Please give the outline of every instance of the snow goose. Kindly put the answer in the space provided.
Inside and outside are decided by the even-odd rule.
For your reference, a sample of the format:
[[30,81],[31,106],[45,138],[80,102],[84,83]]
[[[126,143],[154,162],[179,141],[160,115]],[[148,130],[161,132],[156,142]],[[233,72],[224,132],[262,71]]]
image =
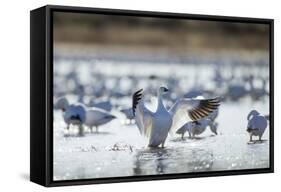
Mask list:
[[111,102],[110,101],[106,101],[94,102],[93,99],[89,102],[89,106],[92,107],[100,108],[109,112],[112,110],[113,106]]
[[252,110],[248,115],[247,117],[248,123],[247,127],[247,131],[250,135],[250,142],[252,142],[252,136],[257,136],[259,137],[259,141],[261,141],[262,135],[263,135],[265,130],[267,126],[267,119],[257,111],[256,110]]
[[208,119],[201,119],[199,120],[194,122],[193,124],[194,125],[188,128],[190,129],[187,129],[190,138],[195,138],[196,135],[200,135],[201,134],[205,131],[207,127],[210,123],[211,121]]
[[207,118],[203,118],[197,121],[187,122],[189,123],[184,124],[181,128],[176,131],[177,134],[181,134],[181,137],[183,140],[185,132],[188,132],[189,136],[189,138],[195,138],[196,135],[199,135],[203,133],[209,125],[211,131],[215,134],[217,135],[217,123],[213,123],[212,120],[211,120]]
[[262,83],[261,87],[256,87],[254,83],[254,77],[252,76],[250,76],[249,81],[250,85],[250,89],[249,92],[252,99],[256,101],[263,97],[267,95],[266,87],[267,81],[265,79],[261,79],[261,83]]
[[190,137],[191,137],[190,132],[189,130],[193,129],[191,128],[194,127],[195,122],[191,121],[189,122],[188,122],[185,124],[180,128],[176,131],[176,134],[180,134],[182,139],[184,139],[184,135],[188,130],[189,136]]
[[228,87],[228,89],[226,95],[227,96],[233,101],[237,101],[243,97],[247,94],[247,91],[245,87],[242,83],[231,83]]
[[68,100],[64,97],[60,97],[56,102],[55,107],[62,110],[63,114],[63,118],[65,122],[67,125],[66,129],[69,130],[70,125],[77,125],[79,128],[79,135],[82,136],[84,135],[83,124],[85,123],[86,117],[86,111],[83,105],[81,104],[71,104],[70,106]]
[[134,93],[133,96],[132,107],[138,129],[139,128],[140,134],[147,137],[149,141],[148,142],[148,147],[158,147],[160,144],[163,148],[169,132],[172,133],[184,124],[190,120],[196,121],[200,119],[209,115],[212,111],[216,110],[219,106],[219,98],[207,99],[200,99],[196,98],[192,99],[183,98],[177,100],[173,106],[168,110],[164,107],[162,96],[169,91],[164,87],[160,87],[158,91],[158,105],[156,111],[152,112],[144,106],[143,92],[143,88]]
[[225,82],[225,79],[223,78],[221,70],[220,71],[219,67],[217,67],[214,72],[213,80],[216,86],[216,87],[221,88]]
[[97,128],[96,129],[96,132],[98,132],[99,125],[100,126],[110,122],[111,121],[116,118],[115,116],[104,110],[99,108],[91,107],[93,108],[87,108],[86,111],[86,116],[85,125],[90,128],[91,132],[93,132],[93,127]]
[[98,127],[107,123],[116,118],[115,116],[106,111],[102,109],[93,107],[89,108],[84,105],[79,103],[70,105],[69,104],[68,100],[64,97],[57,100],[56,107],[61,109],[63,112],[64,121],[65,121],[67,125],[67,129],[69,129],[69,125],[71,124],[75,125],[79,125],[79,134],[83,136],[83,124],[90,128],[91,132],[93,132],[93,127],[97,128],[96,129],[96,132],[98,132]]
[[134,118],[134,116],[132,108],[123,108],[125,109],[121,109],[120,112],[122,112],[126,117],[129,121],[129,123],[132,123],[132,121]]

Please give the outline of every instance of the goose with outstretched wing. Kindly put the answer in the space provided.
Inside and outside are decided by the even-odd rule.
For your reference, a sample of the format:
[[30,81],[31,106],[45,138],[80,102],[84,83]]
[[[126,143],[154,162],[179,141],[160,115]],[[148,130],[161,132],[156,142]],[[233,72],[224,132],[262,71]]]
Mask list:
[[158,91],[158,103],[156,111],[152,112],[144,106],[144,102],[143,93],[143,89],[139,90],[133,94],[132,104],[133,114],[134,114],[137,126],[141,134],[149,139],[148,147],[158,147],[160,144],[163,148],[169,132],[172,134],[179,128],[184,124],[190,120],[195,121],[205,117],[218,108],[220,104],[220,99],[218,98],[209,99],[195,98],[190,99],[184,98],[177,100],[175,104],[168,110],[165,107],[163,103],[163,95],[168,92],[168,89],[164,87],[160,87]]

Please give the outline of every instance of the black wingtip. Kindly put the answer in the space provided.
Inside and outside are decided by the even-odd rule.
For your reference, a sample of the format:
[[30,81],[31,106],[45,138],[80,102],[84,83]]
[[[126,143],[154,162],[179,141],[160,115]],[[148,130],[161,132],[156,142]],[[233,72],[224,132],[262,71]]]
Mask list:
[[143,92],[142,94],[143,90],[144,89],[141,89],[137,91],[133,94],[132,101],[132,106],[133,114],[135,117],[135,112],[137,105],[141,99],[142,97]]
[[221,99],[220,97],[216,97],[214,98],[203,100],[200,102],[199,106],[193,109],[188,111],[188,114],[193,121],[195,121],[208,116],[209,114],[218,109],[220,105]]

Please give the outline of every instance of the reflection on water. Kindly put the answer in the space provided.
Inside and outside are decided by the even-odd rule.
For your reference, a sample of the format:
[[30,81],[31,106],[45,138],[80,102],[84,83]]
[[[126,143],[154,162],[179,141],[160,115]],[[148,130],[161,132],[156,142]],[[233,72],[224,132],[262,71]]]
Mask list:
[[150,175],[159,174],[180,173],[193,172],[198,170],[203,171],[208,171],[212,169],[213,160],[212,156],[214,155],[210,151],[206,151],[202,149],[193,150],[189,150],[183,147],[179,148],[164,149],[160,148],[156,149],[151,149],[139,150],[134,157],[135,166],[134,169],[134,175]]
[[145,149],[147,150],[142,150],[138,151],[134,158],[135,162],[134,173],[136,175],[143,175],[156,174],[160,174],[165,173],[166,170],[168,165],[167,161],[168,155],[168,149]]

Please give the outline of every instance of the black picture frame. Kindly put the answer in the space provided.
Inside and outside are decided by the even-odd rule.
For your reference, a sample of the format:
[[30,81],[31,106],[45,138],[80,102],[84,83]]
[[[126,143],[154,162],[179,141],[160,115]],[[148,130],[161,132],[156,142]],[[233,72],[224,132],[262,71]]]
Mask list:
[[[274,19],[269,19],[222,16],[186,14],[180,13],[152,12],[144,11],[126,10],[108,9],[81,7],[46,5],[46,6],[30,11],[30,83],[31,87],[30,94],[30,160],[30,180],[41,185],[50,187],[54,186],[75,185],[87,184],[110,183],[154,180],[188,178],[219,176],[266,173],[274,173],[274,80]],[[204,20],[232,22],[253,23],[261,23],[270,25],[270,117],[270,167],[262,169],[250,169],[240,170],[222,171],[202,172],[178,174],[155,175],[147,176],[137,176],[123,177],[75,180],[53,181],[53,119],[52,115],[53,107],[53,92],[52,88],[53,78],[53,13],[54,11],[88,13],[100,13],[104,14],[151,17],[183,19]]]

